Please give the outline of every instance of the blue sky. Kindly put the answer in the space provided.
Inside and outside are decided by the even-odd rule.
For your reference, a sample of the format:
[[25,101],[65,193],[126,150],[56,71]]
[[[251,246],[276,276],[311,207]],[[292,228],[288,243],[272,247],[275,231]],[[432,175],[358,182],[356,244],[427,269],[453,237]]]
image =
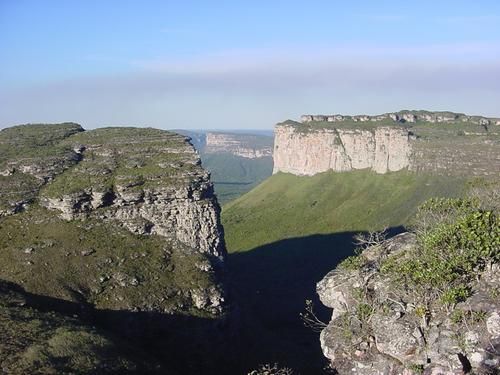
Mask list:
[[0,0],[0,127],[29,122],[76,121],[87,127],[114,125],[132,125],[168,128],[271,128],[276,122],[305,113],[379,113],[406,108],[459,111],[500,117],[500,2],[496,1],[247,1],[52,1]]

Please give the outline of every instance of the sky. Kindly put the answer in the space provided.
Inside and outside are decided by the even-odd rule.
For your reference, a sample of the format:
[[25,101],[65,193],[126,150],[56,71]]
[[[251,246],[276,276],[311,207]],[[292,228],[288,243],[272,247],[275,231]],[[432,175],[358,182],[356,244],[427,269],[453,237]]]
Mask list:
[[304,114],[375,114],[406,109],[446,110],[500,117],[500,0],[340,1],[272,1],[187,1],[0,0],[0,128],[23,123],[76,121],[87,128],[122,125],[155,127],[167,129],[272,129],[275,123]]

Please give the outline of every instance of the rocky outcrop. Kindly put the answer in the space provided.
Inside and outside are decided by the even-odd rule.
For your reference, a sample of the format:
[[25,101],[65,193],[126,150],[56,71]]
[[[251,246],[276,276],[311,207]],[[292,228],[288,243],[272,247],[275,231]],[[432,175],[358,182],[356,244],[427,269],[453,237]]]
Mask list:
[[[471,285],[470,296],[456,306],[453,312],[438,310],[427,311],[411,302],[410,291],[402,293],[402,286],[394,283],[380,268],[384,261],[405,259],[406,251],[417,245],[415,234],[403,233],[377,246],[366,249],[361,255],[363,261],[360,267],[338,267],[326,275],[317,285],[317,291],[323,304],[333,309],[331,320],[321,333],[320,340],[323,352],[339,374],[364,374],[368,375],[385,374],[457,374],[472,371],[482,374],[493,374],[500,365],[500,301],[497,296],[500,285],[500,271],[498,263],[486,268]],[[370,299],[368,304],[362,295]]]
[[330,170],[337,171],[346,171],[369,168],[378,173],[385,173],[389,171],[397,171],[408,167],[411,150],[409,139],[410,135],[407,130],[389,127],[380,127],[368,130],[358,129],[321,129],[303,132],[285,123],[275,126],[274,167],[273,173],[283,172],[301,175],[312,175]]
[[[43,157],[27,162],[26,153],[17,153],[12,149],[6,164],[16,166],[13,172],[0,177],[0,202],[18,202],[19,208],[14,207],[2,221],[0,237],[10,239],[3,244],[1,278],[20,284],[30,292],[77,302],[92,304],[98,309],[142,311],[176,314],[220,316],[226,308],[223,280],[223,265],[226,253],[219,207],[208,172],[203,170],[197,153],[186,137],[170,132],[152,129],[124,128],[109,128],[86,131],[78,131],[41,145],[38,151]],[[54,165],[56,155],[77,155]],[[22,128],[30,135],[39,128]],[[10,191],[17,187],[17,195],[12,199]],[[45,126],[45,130],[50,131],[52,126]],[[8,179],[10,185],[2,183]]]
[[213,153],[230,153],[237,156],[252,159],[272,156],[272,137],[252,135],[229,133],[216,133],[210,132],[206,134],[206,143],[203,152],[208,154]]
[[[68,220],[93,216],[118,223],[134,233],[141,234],[156,234],[178,241],[201,252],[212,255],[222,260],[224,256],[224,249],[222,229],[219,219],[219,209],[208,174],[200,166],[200,159],[185,137],[159,131],[153,135],[135,136],[132,144],[128,138],[118,135],[98,144],[92,142],[92,132],[77,140],[84,145],[83,161],[65,176],[64,180],[55,181],[42,192],[41,204],[48,208],[60,211],[63,218]],[[66,183],[67,179],[79,181],[90,179],[68,192],[61,186]]]
[[10,215],[24,210],[35,198],[40,188],[55,177],[77,163],[81,159],[78,150],[74,150],[70,147],[61,145],[62,141],[70,136],[83,131],[80,125],[72,123],[49,125],[42,124],[28,125],[21,125],[0,130],[0,217]]

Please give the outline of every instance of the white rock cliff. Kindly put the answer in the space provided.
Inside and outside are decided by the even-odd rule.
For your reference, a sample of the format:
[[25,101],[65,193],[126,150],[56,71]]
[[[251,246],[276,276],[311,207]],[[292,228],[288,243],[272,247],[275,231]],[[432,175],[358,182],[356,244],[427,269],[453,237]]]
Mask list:
[[304,132],[298,131],[296,127],[285,124],[281,124],[275,127],[274,166],[273,173],[284,172],[299,175],[312,175],[330,170],[341,172],[369,168],[378,173],[386,173],[390,171],[397,171],[409,167],[411,150],[409,132],[404,129],[389,127],[379,127],[372,130],[350,129],[321,129]]

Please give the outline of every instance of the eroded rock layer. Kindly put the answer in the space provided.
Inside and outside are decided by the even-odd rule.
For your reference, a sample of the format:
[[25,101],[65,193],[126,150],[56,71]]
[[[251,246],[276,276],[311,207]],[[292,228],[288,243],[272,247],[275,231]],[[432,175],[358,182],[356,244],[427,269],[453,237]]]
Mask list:
[[301,123],[289,120],[275,126],[274,162],[273,173],[282,172],[298,175],[312,175],[330,170],[341,172],[360,169],[370,169],[378,173],[384,173],[406,169],[413,171],[447,175],[474,176],[491,176],[497,174],[500,169],[500,121],[496,119],[445,112],[403,111],[379,116],[303,116]]
[[281,125],[276,127],[275,133],[274,164],[274,173],[283,172],[301,175],[312,175],[330,170],[339,171],[346,171],[369,168],[378,173],[385,173],[389,171],[397,171],[409,166],[411,149],[409,141],[410,135],[408,130],[388,127],[380,127],[372,130],[354,129],[325,129],[320,131],[306,132],[298,132],[293,126]]
[[242,134],[213,132],[206,133],[206,143],[203,151],[208,154],[215,153],[227,153],[246,158],[253,159],[273,156],[272,155],[272,138],[267,136],[262,136],[246,134]]
[[[208,173],[201,168],[199,157],[186,137],[162,130],[130,128],[109,128],[87,131],[74,124],[57,125],[32,125],[8,129],[1,132],[0,145],[8,151],[0,161],[3,168],[1,198],[3,219],[0,223],[0,257],[4,266],[0,269],[0,278],[20,284],[30,292],[73,301],[92,304],[98,308],[218,316],[224,309],[224,294],[221,275],[225,252],[223,232],[220,222],[220,210]],[[31,153],[16,152],[15,144],[31,146]],[[26,191],[18,189],[23,185],[30,189]],[[44,134],[43,142],[36,138]]]
[[323,304],[333,309],[331,320],[320,334],[321,349],[339,374],[362,374],[371,375],[394,374],[443,374],[450,375],[469,372],[493,375],[500,365],[500,302],[498,298],[500,283],[498,264],[493,264],[477,274],[476,280],[470,283],[470,295],[457,304],[447,308],[424,308],[422,304],[413,303],[413,291],[405,285],[396,283],[385,272],[381,272],[384,262],[404,262],[417,243],[415,234],[403,233],[379,245],[368,248],[359,256],[362,260],[359,265],[338,267],[326,275],[317,285],[317,291]]

